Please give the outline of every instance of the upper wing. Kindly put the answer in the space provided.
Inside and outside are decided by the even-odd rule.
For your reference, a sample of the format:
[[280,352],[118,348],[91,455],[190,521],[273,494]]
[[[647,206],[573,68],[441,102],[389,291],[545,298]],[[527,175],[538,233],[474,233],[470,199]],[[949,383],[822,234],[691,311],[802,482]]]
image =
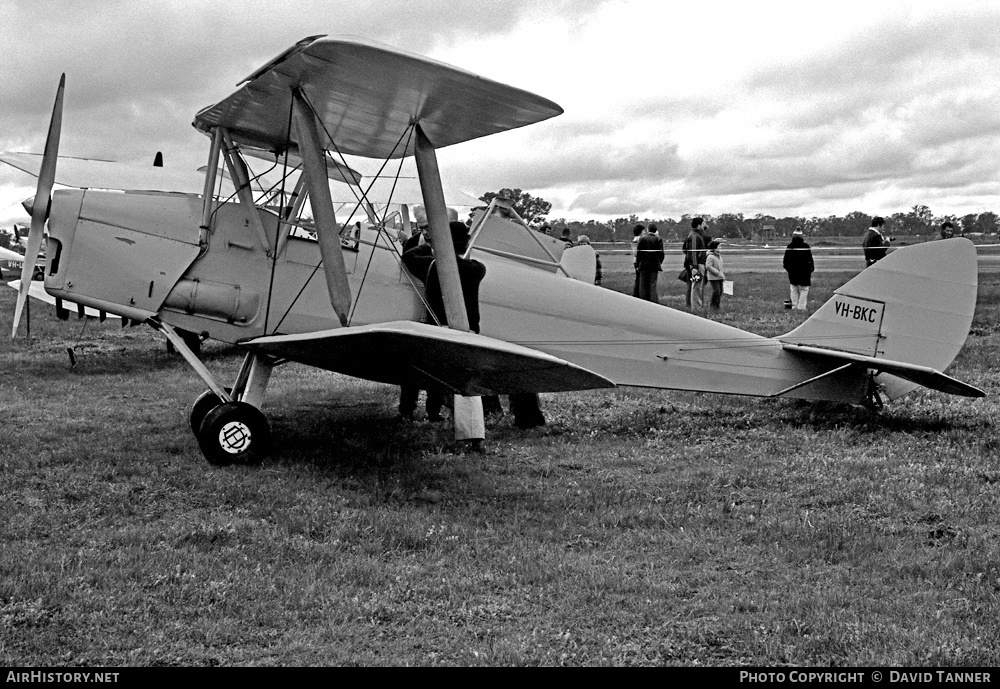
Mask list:
[[412,156],[415,143],[407,134],[412,124],[417,121],[435,149],[545,120],[563,112],[558,105],[540,96],[483,78],[456,67],[364,39],[313,37],[306,38],[248,77],[237,92],[197,113],[193,125],[206,133],[216,126],[227,127],[236,143],[272,150],[284,150],[288,142],[288,116],[293,88],[300,88],[319,116],[323,126],[342,153],[377,158]]
[[487,395],[578,390],[615,386],[612,382],[600,375],[553,356],[489,337],[411,321],[398,321],[375,325],[343,328],[311,333],[261,337],[242,343],[255,350],[324,369],[362,378],[396,385],[409,384],[424,388],[446,389],[462,395]]
[[916,384],[950,394],[971,397],[984,397],[986,392],[945,374],[933,368],[842,351],[825,349],[820,347],[782,343],[784,349],[804,356],[825,358],[843,361],[874,370],[878,373],[888,373]]

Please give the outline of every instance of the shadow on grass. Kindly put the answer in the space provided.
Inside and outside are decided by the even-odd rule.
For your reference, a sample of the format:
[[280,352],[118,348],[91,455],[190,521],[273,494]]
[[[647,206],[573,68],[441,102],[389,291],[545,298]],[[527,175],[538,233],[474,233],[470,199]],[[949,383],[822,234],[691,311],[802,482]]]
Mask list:
[[848,427],[862,433],[902,433],[907,434],[952,431],[966,431],[973,432],[982,427],[982,421],[976,418],[950,416],[941,412],[931,413],[917,411],[911,408],[875,410],[843,403],[823,402],[789,402],[779,413],[783,423],[807,426],[814,430],[826,430]]
[[377,501],[435,499],[434,493],[445,487],[453,491],[456,482],[463,483],[471,476],[466,447],[456,442],[450,424],[406,421],[387,409],[384,400],[342,404],[334,399],[316,401],[292,408],[275,410],[270,416],[274,446],[269,461],[288,467],[306,468],[347,488],[369,493]]

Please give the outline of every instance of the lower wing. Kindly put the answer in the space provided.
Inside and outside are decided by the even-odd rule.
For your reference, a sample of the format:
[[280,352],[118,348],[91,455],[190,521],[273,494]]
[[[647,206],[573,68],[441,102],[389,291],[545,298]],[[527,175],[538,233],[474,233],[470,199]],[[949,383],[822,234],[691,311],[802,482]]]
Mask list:
[[489,337],[411,321],[396,321],[374,325],[342,328],[310,333],[261,337],[241,343],[255,351],[360,378],[397,385],[409,384],[426,389],[438,389],[469,396],[548,392],[614,387],[614,383],[601,375],[545,353]]

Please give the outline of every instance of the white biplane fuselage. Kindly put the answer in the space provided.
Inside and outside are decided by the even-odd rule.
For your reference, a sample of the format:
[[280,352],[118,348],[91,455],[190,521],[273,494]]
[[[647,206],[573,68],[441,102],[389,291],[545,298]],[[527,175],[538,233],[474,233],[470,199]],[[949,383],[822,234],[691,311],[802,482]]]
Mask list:
[[[969,241],[954,239],[897,251],[844,286],[802,326],[783,337],[768,338],[592,285],[594,257],[591,247],[562,248],[564,243],[530,230],[497,201],[473,222],[470,254],[488,267],[480,289],[481,335],[469,334],[455,258],[452,246],[435,148],[546,119],[562,111],[552,102],[445,65],[364,41],[308,38],[253,74],[238,92],[197,114],[194,125],[212,139],[203,193],[122,192],[75,189],[51,193],[45,286],[51,295],[152,325],[177,346],[210,388],[192,410],[192,426],[209,461],[220,463],[258,459],[268,430],[259,410],[274,362],[288,359],[378,381],[471,395],[556,391],[623,385],[859,403],[904,395],[918,385],[978,397],[982,392],[943,373],[963,345],[971,324],[977,285],[975,250]],[[402,267],[396,230],[388,232],[368,198],[359,202],[373,228],[353,235],[353,219],[336,218],[332,204],[327,149],[388,159],[414,154],[437,258],[449,329],[428,325],[420,284]],[[304,170],[289,197],[255,204],[240,147],[293,154]],[[175,333],[178,328],[247,347],[248,357],[230,392],[222,387]],[[55,165],[54,146],[47,144],[37,198],[48,198]],[[237,189],[234,200],[214,195],[220,157]],[[301,202],[308,197],[313,219],[300,221]],[[42,215],[33,208],[32,233],[40,232]],[[405,207],[396,229],[409,230]],[[298,235],[305,224],[316,239]]]

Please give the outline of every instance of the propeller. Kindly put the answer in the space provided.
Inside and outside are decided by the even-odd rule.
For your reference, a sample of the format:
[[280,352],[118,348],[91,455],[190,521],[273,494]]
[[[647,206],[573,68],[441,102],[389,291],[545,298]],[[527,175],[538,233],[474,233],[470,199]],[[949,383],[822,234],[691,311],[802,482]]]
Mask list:
[[13,323],[12,338],[16,336],[20,318],[27,296],[44,233],[44,226],[47,219],[51,200],[50,195],[54,183],[61,128],[65,82],[65,74],[61,74],[45,146],[35,195],[31,204],[31,221]]

